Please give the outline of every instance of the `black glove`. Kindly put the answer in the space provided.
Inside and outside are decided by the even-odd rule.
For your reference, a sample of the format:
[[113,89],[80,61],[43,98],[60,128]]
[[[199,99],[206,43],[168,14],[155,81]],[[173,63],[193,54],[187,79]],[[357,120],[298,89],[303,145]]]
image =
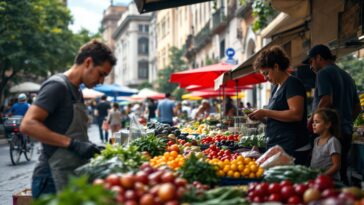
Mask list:
[[94,144],[90,142],[81,141],[77,139],[73,139],[72,137],[71,142],[67,149],[77,154],[82,158],[88,159],[92,158],[95,154],[100,154],[101,152],[97,145]]

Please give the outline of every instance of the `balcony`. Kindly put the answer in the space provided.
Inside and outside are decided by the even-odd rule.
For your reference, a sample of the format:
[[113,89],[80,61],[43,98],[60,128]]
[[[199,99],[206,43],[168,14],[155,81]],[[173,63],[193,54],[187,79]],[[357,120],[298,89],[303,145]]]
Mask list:
[[227,16],[225,16],[223,8],[219,8],[213,15],[212,18],[213,22],[212,23],[212,29],[213,33],[219,33],[225,29],[228,24],[228,20]]
[[210,21],[208,21],[202,29],[197,34],[194,39],[194,47],[198,50],[202,48],[204,46],[209,42],[210,42],[212,36],[211,34],[210,25]]

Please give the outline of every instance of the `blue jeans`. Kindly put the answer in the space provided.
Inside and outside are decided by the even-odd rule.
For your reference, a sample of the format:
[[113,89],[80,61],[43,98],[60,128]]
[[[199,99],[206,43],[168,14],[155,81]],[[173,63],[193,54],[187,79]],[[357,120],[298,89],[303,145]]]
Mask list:
[[40,197],[41,195],[46,194],[55,194],[56,192],[56,188],[51,175],[49,176],[44,175],[42,176],[34,176],[32,180],[32,188],[31,186],[32,191],[32,195],[33,199],[36,199]]

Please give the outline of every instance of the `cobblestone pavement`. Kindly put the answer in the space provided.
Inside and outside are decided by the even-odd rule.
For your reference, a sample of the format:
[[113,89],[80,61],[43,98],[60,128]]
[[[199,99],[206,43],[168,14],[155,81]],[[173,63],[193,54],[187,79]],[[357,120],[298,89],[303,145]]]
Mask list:
[[[21,162],[18,166],[12,166],[9,154],[9,146],[6,144],[0,146],[0,205],[12,205],[12,195],[17,192],[26,188],[30,188],[31,184],[31,179],[32,173],[39,155],[39,149],[40,145],[36,143],[34,154],[32,160],[29,162],[26,161],[24,155],[22,155]],[[91,125],[88,131],[89,136],[92,141],[100,145],[99,134],[98,129],[96,125]]]

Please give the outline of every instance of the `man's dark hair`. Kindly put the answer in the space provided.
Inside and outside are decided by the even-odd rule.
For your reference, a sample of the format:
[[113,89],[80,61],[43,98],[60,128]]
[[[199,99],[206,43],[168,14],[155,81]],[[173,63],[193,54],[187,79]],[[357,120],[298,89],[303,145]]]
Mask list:
[[166,93],[165,96],[167,98],[168,98],[172,95],[170,93]]
[[254,63],[254,69],[259,70],[257,69],[266,68],[273,68],[276,63],[279,67],[279,69],[283,71],[287,70],[290,64],[290,61],[285,52],[280,46],[273,46],[271,47],[266,49],[261,52],[256,59]]
[[105,96],[104,94],[101,98],[101,100],[106,100],[107,98],[106,94]]
[[113,67],[116,63],[116,59],[112,52],[112,50],[105,44],[94,39],[87,43],[82,46],[79,50],[77,55],[76,55],[74,63],[78,65],[82,64],[85,60],[87,57],[91,57],[95,66],[97,66],[101,65],[106,62],[109,62]]

